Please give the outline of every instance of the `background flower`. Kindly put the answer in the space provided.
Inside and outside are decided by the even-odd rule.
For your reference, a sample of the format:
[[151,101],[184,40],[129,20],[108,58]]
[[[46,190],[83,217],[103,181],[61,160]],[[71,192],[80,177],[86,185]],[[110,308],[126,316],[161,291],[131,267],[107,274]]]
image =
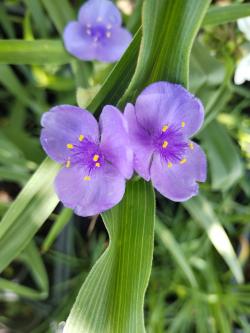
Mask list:
[[123,196],[125,188],[125,178],[130,178],[133,172],[132,165],[132,152],[129,146],[126,124],[122,115],[119,110],[112,106],[106,106],[103,110],[100,117],[100,132],[97,122],[91,113],[78,107],[67,105],[63,105],[54,107],[48,112],[43,115],[41,123],[43,127],[41,135],[41,142],[44,149],[49,156],[56,161],[63,164],[64,166],[57,176],[55,183],[55,188],[58,196],[65,206],[74,209],[75,213],[82,216],[90,216],[104,211],[112,207],[118,203]]
[[[250,55],[248,52],[239,62],[237,65],[235,73],[234,80],[235,84],[239,85],[244,83],[246,81],[250,81]],[[240,31],[244,34],[245,37],[249,42],[250,38],[250,17],[248,17],[237,20],[238,27]]]
[[89,0],[81,7],[78,16],[78,21],[72,21],[65,28],[63,37],[66,49],[72,54],[78,58],[84,60],[98,60],[104,62],[113,62],[119,60],[132,39],[131,34],[126,29],[121,27],[122,21],[120,13],[116,6],[109,0]]
[[203,122],[204,116],[204,112],[201,102],[180,85],[164,82],[157,82],[147,87],[139,96],[136,101],[135,106],[128,104],[125,110],[125,115],[128,121],[130,138],[134,151],[134,167],[140,176],[147,180],[151,179],[154,186],[161,194],[170,199],[176,201],[183,201],[188,199],[198,193],[198,186],[197,181],[204,182],[206,178],[206,160],[205,155],[199,146],[188,139],[199,130]]

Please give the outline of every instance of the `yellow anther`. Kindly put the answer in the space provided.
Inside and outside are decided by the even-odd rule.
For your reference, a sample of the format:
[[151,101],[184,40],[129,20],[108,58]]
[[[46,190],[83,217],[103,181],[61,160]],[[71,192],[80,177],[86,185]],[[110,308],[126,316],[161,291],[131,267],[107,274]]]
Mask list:
[[162,145],[163,148],[166,148],[168,146],[168,142],[166,141],[164,141]]
[[97,162],[99,159],[99,155],[97,154],[95,154],[93,158],[93,161]]
[[86,181],[90,181],[91,179],[91,177],[89,176],[85,176],[84,179]]
[[66,164],[66,168],[69,168],[71,164],[70,160],[67,160]]
[[184,128],[186,124],[183,120],[181,123],[181,127]]
[[84,139],[84,135],[80,134],[82,135],[79,135],[79,139],[78,137],[79,141],[83,141]]
[[67,144],[67,148],[69,149],[73,149],[73,144],[69,144],[71,143]]
[[100,167],[100,163],[98,161],[95,165],[96,167]]
[[194,149],[194,145],[191,141],[189,144],[190,149],[193,150]]
[[166,132],[168,128],[168,125],[164,125],[162,128],[162,132]]
[[180,164],[183,164],[187,162],[187,160],[188,159],[184,158],[180,161]]
[[170,168],[172,167],[172,163],[170,162],[169,161],[167,165],[169,169]]

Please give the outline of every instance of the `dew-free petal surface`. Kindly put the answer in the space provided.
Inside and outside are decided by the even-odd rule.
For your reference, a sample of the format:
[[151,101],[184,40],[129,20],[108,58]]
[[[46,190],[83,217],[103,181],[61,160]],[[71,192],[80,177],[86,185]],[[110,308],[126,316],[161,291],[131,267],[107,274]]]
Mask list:
[[128,103],[125,108],[124,115],[128,123],[130,143],[132,147],[134,154],[134,168],[137,173],[146,180],[150,180],[150,164],[154,148],[152,144],[152,139],[150,135],[138,122],[136,118],[134,106],[132,104]]
[[97,121],[91,113],[78,107],[67,105],[53,107],[49,112],[44,113],[41,120],[41,124],[43,127],[41,134],[41,143],[43,148],[52,159],[60,163],[65,162],[68,156],[68,151],[67,144],[72,144],[77,143],[80,135],[83,135],[92,139],[94,142],[98,142],[99,138],[99,130]]
[[116,108],[110,105],[106,105],[103,110],[100,117],[101,141],[100,148],[107,160],[111,162],[121,173],[124,177],[128,179],[132,177],[133,171],[133,152],[130,146],[127,123],[124,117],[120,111]]
[[84,216],[91,216],[102,212],[109,209],[117,204],[123,197],[125,190],[125,180],[117,170],[112,166],[107,164],[100,170],[91,174],[91,180],[84,180],[84,177],[88,174],[88,170],[85,168],[76,166],[71,168],[65,168],[61,169],[56,178],[55,185],[56,192],[59,198],[65,206],[73,209],[77,215]]

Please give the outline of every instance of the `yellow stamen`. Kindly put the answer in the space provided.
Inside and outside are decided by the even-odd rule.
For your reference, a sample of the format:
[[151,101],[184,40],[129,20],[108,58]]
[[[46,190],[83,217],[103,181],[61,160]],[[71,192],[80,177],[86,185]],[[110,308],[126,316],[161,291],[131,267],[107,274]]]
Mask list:
[[84,179],[86,181],[90,181],[91,179],[91,177],[89,176],[85,176]]
[[162,132],[166,132],[168,128],[168,125],[164,125],[162,128]]
[[93,161],[97,162],[99,159],[99,155],[97,154],[95,154],[93,158]]
[[172,167],[172,163],[170,162],[169,161],[167,165],[169,169],[170,168]]
[[182,120],[181,125],[182,128],[185,127],[186,123],[183,121]]
[[181,160],[180,163],[181,164],[183,164],[187,162],[187,159],[185,158]]
[[78,139],[80,140],[78,141],[83,141],[84,139],[84,135],[81,134]]
[[69,168],[71,164],[70,160],[67,160],[66,164],[66,168]]
[[67,144],[67,148],[69,149],[73,149],[73,144],[69,144],[71,143]]
[[168,146],[168,142],[166,141],[164,141],[162,145],[163,148],[166,148]]
[[192,151],[194,148],[194,144],[192,142],[188,144],[190,145],[189,146]]
[[100,163],[98,161],[95,165],[96,167],[100,167]]

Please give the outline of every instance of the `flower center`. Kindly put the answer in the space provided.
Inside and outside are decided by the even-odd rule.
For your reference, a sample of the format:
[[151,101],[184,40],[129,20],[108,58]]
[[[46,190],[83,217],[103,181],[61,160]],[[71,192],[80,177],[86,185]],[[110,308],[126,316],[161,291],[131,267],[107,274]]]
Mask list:
[[182,128],[185,124],[183,121],[180,128],[174,126],[164,125],[160,134],[154,138],[154,143],[156,151],[160,154],[161,158],[168,164],[168,167],[171,167],[175,163],[179,163],[184,164],[186,161],[185,157],[185,153],[189,145],[187,140],[182,132]]
[[91,179],[91,173],[96,170],[101,168],[105,162],[103,154],[100,150],[99,145],[86,138],[81,134],[78,138],[78,142],[73,144],[68,142],[67,147],[69,153],[68,158],[66,162],[66,167],[68,168],[74,165],[84,166],[87,170],[87,174],[84,178],[86,181]]
[[98,17],[100,18],[97,18],[97,22],[96,25],[86,24],[85,27],[85,33],[96,43],[103,41],[111,37],[112,33],[111,31],[112,25],[110,24],[105,25],[100,23],[101,21],[102,23],[102,18]]

